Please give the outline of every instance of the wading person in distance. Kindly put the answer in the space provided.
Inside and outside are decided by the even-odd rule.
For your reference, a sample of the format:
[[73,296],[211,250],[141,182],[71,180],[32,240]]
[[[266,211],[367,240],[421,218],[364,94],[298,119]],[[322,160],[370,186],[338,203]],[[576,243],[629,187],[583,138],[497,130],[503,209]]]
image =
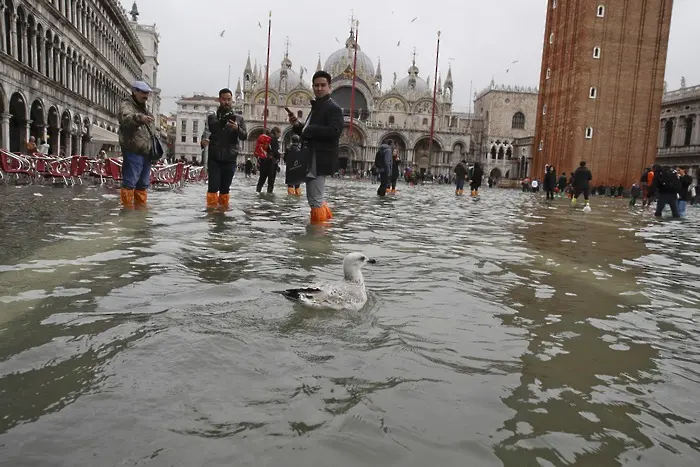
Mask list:
[[146,103],[151,93],[151,89],[148,84],[142,81],[135,81],[132,86],[132,95],[121,103],[119,115],[119,141],[123,156],[122,177],[122,185],[120,196],[122,204],[126,207],[145,205],[147,201],[147,189],[150,183],[150,174],[151,162],[150,155],[152,148],[152,135],[156,134],[153,115],[146,109]]
[[573,172],[573,183],[574,193],[571,202],[572,206],[577,204],[578,197],[582,194],[584,195],[585,205],[589,207],[590,187],[590,183],[592,180],[592,173],[586,166],[586,161],[581,161],[579,167]]
[[468,174],[468,170],[465,159],[457,164],[454,169],[456,186],[455,195],[463,195],[463,190],[465,183],[466,178]]
[[239,141],[245,141],[247,137],[246,127],[243,117],[234,113],[232,92],[225,87],[219,91],[219,107],[215,113],[210,113],[207,117],[201,143],[203,147],[209,146],[207,169],[208,173],[207,208],[215,208],[220,205],[224,209],[228,207],[230,199],[230,188],[236,169],[236,162],[239,151]]
[[401,162],[399,158],[399,154],[398,149],[394,149],[393,151],[391,177],[391,185],[389,190],[392,194],[396,194],[396,186],[400,173],[400,166]]
[[286,169],[285,180],[287,185],[288,193],[287,194],[301,196],[300,182],[297,180],[290,180],[290,163],[295,154],[297,154],[300,150],[300,137],[296,134],[291,134],[291,146],[285,151],[284,160]]
[[273,127],[270,132],[270,139],[266,151],[265,156],[260,158],[259,171],[260,169],[259,179],[257,185],[256,190],[259,194],[267,180],[267,193],[273,193],[275,180],[277,172],[280,155],[279,153],[280,149],[279,138],[281,134],[281,130],[277,127]]
[[392,168],[393,140],[389,139],[386,143],[380,145],[377,155],[376,161],[377,163],[377,167],[380,179],[380,185],[377,191],[377,195],[381,197],[385,196],[386,192],[389,187]]
[[471,196],[474,198],[478,197],[479,195],[478,191],[482,183],[484,174],[483,170],[480,163],[476,162],[471,170],[470,177],[470,182]]
[[311,110],[305,123],[300,122],[295,115],[289,113],[289,121],[293,126],[293,131],[301,137],[302,143],[302,150],[308,150],[310,155],[309,168],[306,178],[307,199],[311,210],[311,223],[321,223],[333,217],[331,211],[325,201],[325,178],[335,173],[338,169],[339,139],[343,130],[344,121],[342,111],[335,101],[330,97],[331,89],[331,75],[321,70],[315,73],[312,78],[312,84],[315,97],[311,104]]

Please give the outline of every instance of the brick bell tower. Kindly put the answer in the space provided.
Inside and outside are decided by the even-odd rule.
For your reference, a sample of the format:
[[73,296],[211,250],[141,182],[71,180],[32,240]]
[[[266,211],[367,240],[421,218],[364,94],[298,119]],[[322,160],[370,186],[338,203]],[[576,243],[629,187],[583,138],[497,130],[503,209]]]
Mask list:
[[554,165],[558,173],[572,171],[585,160],[593,173],[593,185],[617,186],[621,184],[627,189],[656,158],[658,133],[673,0],[548,0],[533,158],[532,176],[542,178],[545,164]]

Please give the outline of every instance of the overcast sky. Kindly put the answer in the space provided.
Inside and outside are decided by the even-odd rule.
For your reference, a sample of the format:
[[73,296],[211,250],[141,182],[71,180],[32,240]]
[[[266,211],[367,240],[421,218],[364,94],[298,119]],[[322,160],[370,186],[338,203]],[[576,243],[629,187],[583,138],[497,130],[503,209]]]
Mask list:
[[[359,20],[359,45],[375,64],[380,56],[385,90],[390,87],[395,71],[399,79],[407,75],[414,45],[417,50],[417,63],[422,77],[434,76],[437,31],[441,29],[440,64],[443,80],[451,57],[455,89],[453,98],[456,109],[467,111],[470,99],[470,82],[473,92],[487,87],[493,77],[498,84],[537,86],[539,79],[547,0],[449,0],[445,1],[405,0],[398,2],[359,0],[347,2],[308,0],[270,0],[245,3],[235,0],[137,0],[141,23],[156,24],[160,37],[158,86],[162,89],[164,113],[175,109],[175,98],[197,92],[214,95],[222,87],[227,86],[228,68],[231,64],[231,88],[235,87],[237,79],[242,76],[248,52],[263,65],[266,57],[268,12],[272,10],[271,70],[277,70],[283,57],[286,36],[291,41],[290,58],[296,72],[301,64],[313,73],[320,52],[322,63],[334,51],[342,47],[348,35],[351,13]],[[680,87],[681,76],[685,76],[688,86],[700,84],[700,63],[697,59],[697,21],[700,16],[700,0],[675,0],[666,75],[670,90]],[[121,0],[128,11],[134,0]]]

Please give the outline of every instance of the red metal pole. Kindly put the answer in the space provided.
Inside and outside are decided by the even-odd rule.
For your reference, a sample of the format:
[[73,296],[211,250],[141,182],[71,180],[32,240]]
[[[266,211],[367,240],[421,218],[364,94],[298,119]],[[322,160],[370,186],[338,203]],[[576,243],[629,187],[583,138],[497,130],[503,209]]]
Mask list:
[[267,52],[266,70],[265,87],[265,95],[264,116],[263,129],[267,129],[268,109],[269,80],[270,47],[271,35],[271,10],[269,13],[268,35]]
[[436,108],[437,77],[438,69],[439,58],[440,38],[441,32],[438,30],[437,47],[436,55],[435,72],[433,94],[432,110],[431,123],[430,135],[429,148],[429,158],[433,157],[432,156],[432,151],[434,132],[434,124]]
[[355,99],[356,77],[356,72],[357,52],[358,48],[359,28],[359,21],[356,21],[355,34],[355,43],[353,65],[353,76],[351,92],[351,106],[350,113],[349,136],[351,137],[353,133],[353,125],[354,111]]

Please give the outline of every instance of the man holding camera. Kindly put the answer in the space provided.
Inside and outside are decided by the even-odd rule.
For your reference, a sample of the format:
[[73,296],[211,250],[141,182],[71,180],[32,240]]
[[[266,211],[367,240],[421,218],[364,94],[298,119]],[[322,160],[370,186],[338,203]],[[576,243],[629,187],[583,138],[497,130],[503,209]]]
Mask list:
[[203,148],[209,146],[209,154],[207,166],[208,174],[207,208],[228,207],[230,187],[235,173],[240,141],[245,141],[247,134],[245,123],[242,116],[235,114],[233,110],[233,96],[231,90],[225,88],[219,91],[219,101],[220,105],[216,112],[208,115],[201,143]]
[[312,102],[311,111],[305,123],[300,122],[293,113],[289,112],[289,121],[293,127],[293,131],[302,138],[302,149],[310,152],[309,170],[306,176],[307,198],[311,211],[310,220],[312,224],[322,223],[332,218],[332,214],[324,199],[325,183],[326,176],[333,175],[338,169],[339,139],[343,130],[344,120],[341,108],[337,104],[330,96],[331,90],[331,76],[327,72],[320,70],[313,75],[312,82],[313,90],[316,98]]

